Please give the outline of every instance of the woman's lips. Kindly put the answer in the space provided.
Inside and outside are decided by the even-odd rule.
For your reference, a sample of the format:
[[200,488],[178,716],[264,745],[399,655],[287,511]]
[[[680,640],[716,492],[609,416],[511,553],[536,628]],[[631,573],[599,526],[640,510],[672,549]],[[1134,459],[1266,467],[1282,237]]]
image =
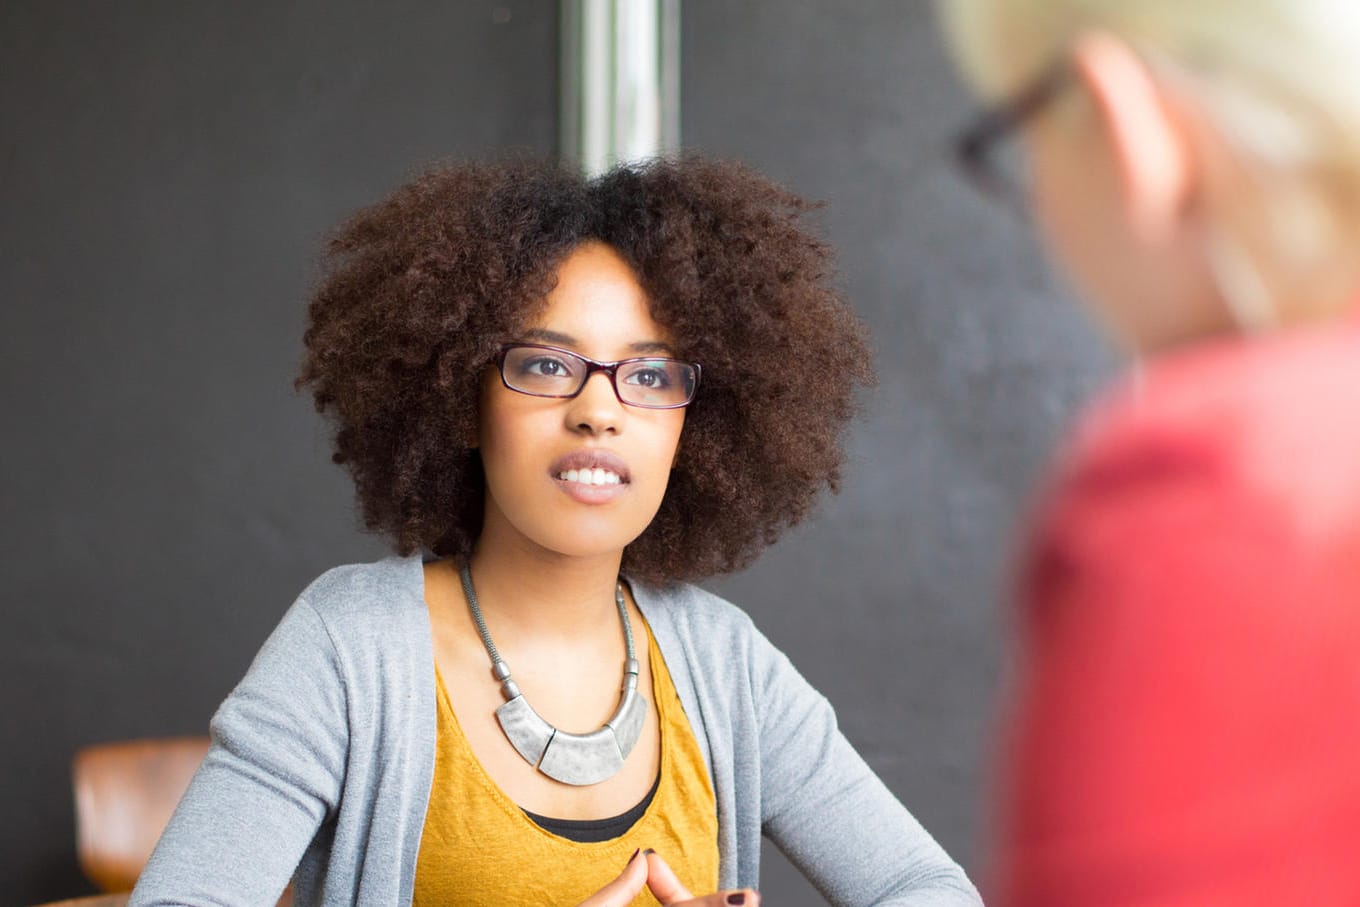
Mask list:
[[626,464],[621,458],[609,451],[597,449],[583,449],[568,453],[554,460],[549,469],[550,476],[561,489],[574,499],[582,503],[604,503],[614,499],[624,492],[630,480],[630,472]]

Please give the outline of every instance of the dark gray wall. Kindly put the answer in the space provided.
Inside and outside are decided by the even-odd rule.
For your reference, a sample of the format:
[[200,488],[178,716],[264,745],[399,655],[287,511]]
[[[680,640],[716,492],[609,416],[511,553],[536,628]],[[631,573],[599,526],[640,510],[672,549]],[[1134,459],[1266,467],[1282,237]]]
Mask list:
[[[0,208],[0,384],[5,417],[0,472],[3,631],[0,635],[0,816],[0,873],[9,903],[29,903],[87,891],[75,868],[68,763],[79,744],[143,735],[199,732],[297,590],[328,565],[379,555],[383,544],[356,532],[348,482],[328,461],[325,429],[289,385],[299,354],[302,306],[323,232],[430,160],[523,146],[551,152],[556,136],[557,2],[484,3],[10,2],[0,5],[0,114],[4,188]],[[1045,277],[1026,227],[978,201],[947,167],[942,148],[970,105],[948,69],[923,0],[684,1],[682,120],[687,146],[746,160],[827,207],[821,222],[841,251],[844,289],[874,330],[881,384],[854,435],[844,493],[747,573],[712,585],[746,607],[838,708],[849,736],[931,830],[966,863],[976,858],[990,694],[998,675],[997,589],[1011,522],[1059,424],[1106,363]],[[774,856],[764,884],[770,904],[815,904],[816,896]]]
[[0,5],[0,107],[3,201],[0,207],[0,367],[4,420],[0,473],[4,630],[0,635],[0,817],[0,903],[31,903],[86,891],[75,866],[68,760],[79,744],[142,735],[200,732],[285,607],[308,580],[333,563],[378,555],[383,546],[356,532],[347,480],[328,460],[325,431],[290,382],[299,359],[302,307],[322,235],[355,207],[375,200],[420,166],[440,157],[483,154],[509,146],[556,151],[558,4],[553,0],[489,2],[10,2]]
[[[1107,354],[1049,277],[1028,225],[978,198],[951,169],[946,148],[952,131],[966,120],[974,105],[953,74],[926,0],[786,0],[755,3],[684,0],[682,42],[682,133],[687,147],[747,161],[809,198],[824,200],[825,231],[840,253],[843,288],[872,329],[880,387],[865,398],[866,416],[854,434],[851,466],[841,495],[828,501],[813,523],[776,547],[747,573],[713,586],[744,606],[809,679],[835,702],[844,730],[876,770],[951,853],[971,867],[980,863],[992,697],[998,680],[1002,633],[1000,595],[1014,521],[1063,421],[1108,367]],[[788,905],[821,902],[801,878],[767,848],[766,903]]]

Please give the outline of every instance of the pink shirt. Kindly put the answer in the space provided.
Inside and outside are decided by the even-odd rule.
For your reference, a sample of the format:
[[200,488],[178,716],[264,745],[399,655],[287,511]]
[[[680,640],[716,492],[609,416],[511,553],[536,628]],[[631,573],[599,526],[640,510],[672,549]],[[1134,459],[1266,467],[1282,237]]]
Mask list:
[[1360,319],[1337,326],[1212,344],[1164,358],[1093,412],[1070,448],[1034,523],[1021,575],[1018,623],[1022,652],[1007,711],[990,905],[1010,907],[1225,905],[1360,905]]

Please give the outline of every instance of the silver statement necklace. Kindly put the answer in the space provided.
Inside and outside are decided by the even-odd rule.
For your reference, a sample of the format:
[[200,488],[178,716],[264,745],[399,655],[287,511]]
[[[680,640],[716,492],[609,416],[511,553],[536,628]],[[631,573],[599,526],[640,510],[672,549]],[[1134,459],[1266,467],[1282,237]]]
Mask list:
[[477,628],[492,664],[492,670],[507,701],[496,709],[497,718],[507,738],[525,760],[549,777],[566,784],[581,786],[597,784],[612,777],[620,771],[640,736],[647,712],[647,702],[637,691],[639,664],[635,657],[634,642],[621,583],[617,585],[615,599],[625,635],[626,654],[620,702],[612,717],[599,729],[589,734],[579,735],[559,730],[542,718],[527,701],[512,678],[508,665],[500,656],[489,634],[473,586],[469,565],[465,559],[461,567],[462,587]]

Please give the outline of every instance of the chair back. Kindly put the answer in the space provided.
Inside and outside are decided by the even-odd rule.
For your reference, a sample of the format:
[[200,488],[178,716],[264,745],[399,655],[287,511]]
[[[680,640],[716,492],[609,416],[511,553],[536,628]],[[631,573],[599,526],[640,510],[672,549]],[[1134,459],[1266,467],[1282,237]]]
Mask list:
[[73,781],[76,809],[78,861],[86,877],[104,892],[130,892],[208,748],[210,740],[205,736],[122,741],[89,746],[78,751],[73,760]]
[[64,900],[56,902],[49,902],[37,907],[125,907],[129,900],[129,894],[125,892],[116,894],[105,894]]

